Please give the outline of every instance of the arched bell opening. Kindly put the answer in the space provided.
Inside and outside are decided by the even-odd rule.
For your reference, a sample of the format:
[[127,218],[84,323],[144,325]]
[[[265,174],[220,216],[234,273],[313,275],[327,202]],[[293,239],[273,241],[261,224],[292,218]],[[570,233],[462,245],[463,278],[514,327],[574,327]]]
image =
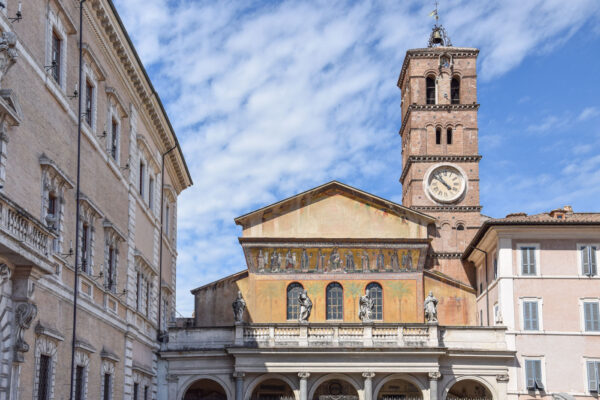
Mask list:
[[316,389],[312,398],[314,400],[358,400],[359,398],[357,391],[353,385],[341,379],[331,379],[320,384]]
[[476,398],[480,400],[492,400],[493,397],[490,391],[481,383],[477,381],[469,379],[465,379],[455,383],[450,389],[446,398],[447,400],[464,399],[471,399]]
[[253,391],[250,400],[295,400],[295,396],[293,391],[291,387],[285,382],[279,379],[267,379],[256,386]]
[[384,384],[377,394],[377,400],[423,400],[422,391],[416,386],[414,384],[403,379],[394,379]]
[[227,396],[225,390],[220,384],[215,381],[208,379],[200,379],[192,384],[187,390],[182,400],[227,400]]

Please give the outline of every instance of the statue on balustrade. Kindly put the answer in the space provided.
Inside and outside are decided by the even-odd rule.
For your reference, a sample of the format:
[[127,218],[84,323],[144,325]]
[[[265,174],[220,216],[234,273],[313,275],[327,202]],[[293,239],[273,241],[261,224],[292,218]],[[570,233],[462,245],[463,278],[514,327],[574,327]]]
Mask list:
[[243,321],[243,315],[246,308],[246,303],[244,299],[243,298],[241,291],[238,291],[238,293],[237,297],[233,303],[232,304],[235,322],[238,323],[242,323]]
[[300,323],[307,323],[311,313],[312,307],[313,306],[312,302],[308,296],[306,289],[300,292],[298,300],[300,305],[299,320]]
[[437,308],[438,301],[433,295],[433,291],[430,291],[424,302],[425,317],[426,323],[438,323]]
[[360,297],[359,302],[359,317],[362,322],[371,322],[372,318],[372,315],[374,307],[374,302],[371,298],[368,292],[364,294],[366,295]]

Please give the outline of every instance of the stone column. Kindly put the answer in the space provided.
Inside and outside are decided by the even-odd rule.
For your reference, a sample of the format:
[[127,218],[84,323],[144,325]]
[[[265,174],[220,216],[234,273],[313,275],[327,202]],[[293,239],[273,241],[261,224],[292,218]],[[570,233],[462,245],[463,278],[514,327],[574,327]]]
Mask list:
[[245,373],[241,372],[234,372],[233,377],[234,375],[235,381],[235,400],[243,400],[243,393],[244,379]]
[[504,374],[500,374],[496,376],[498,392],[498,396],[499,400],[503,400],[507,399],[507,388],[509,380],[509,375],[505,373]]
[[364,379],[364,400],[372,400],[373,395],[372,390],[372,379],[375,375],[375,373],[371,372],[364,372],[362,375]]
[[430,396],[430,400],[437,400],[439,395],[438,392],[438,382],[441,378],[441,373],[437,371],[433,371],[428,373],[429,382]]
[[298,375],[300,379],[299,385],[300,391],[300,400],[307,400],[308,395],[307,388],[307,380],[310,375],[310,373],[306,372],[299,372]]

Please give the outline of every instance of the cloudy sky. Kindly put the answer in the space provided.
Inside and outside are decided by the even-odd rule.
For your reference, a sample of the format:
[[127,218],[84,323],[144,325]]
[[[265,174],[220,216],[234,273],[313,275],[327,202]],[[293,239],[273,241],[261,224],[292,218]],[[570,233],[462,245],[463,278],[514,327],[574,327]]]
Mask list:
[[[188,290],[246,268],[237,239],[241,231],[232,221],[235,217],[334,179],[400,203],[400,90],[395,86],[407,48],[425,47],[432,23],[433,0],[408,0],[352,2],[331,0],[285,1],[115,0],[118,10],[157,89],[180,139],[195,185],[180,196],[177,292],[177,309],[182,315],[190,316],[194,305]],[[444,0],[439,10],[454,45],[480,48],[478,69],[480,110],[481,198],[484,213],[497,218],[516,211],[535,213],[570,204],[577,211],[600,211],[600,81],[598,77],[600,29],[600,3],[596,0]]]

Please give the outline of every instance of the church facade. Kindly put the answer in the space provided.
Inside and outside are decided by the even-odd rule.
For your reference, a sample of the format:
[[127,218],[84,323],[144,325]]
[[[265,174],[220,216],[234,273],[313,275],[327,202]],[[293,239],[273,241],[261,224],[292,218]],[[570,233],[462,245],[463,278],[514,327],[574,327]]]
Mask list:
[[204,398],[245,400],[274,399],[365,400],[475,398],[506,399],[510,367],[514,366],[515,352],[508,347],[505,326],[483,326],[478,319],[475,267],[462,255],[486,218],[481,213],[479,197],[476,58],[479,50],[442,45],[408,51],[397,83],[402,92],[402,172],[403,206],[335,181],[323,185],[239,217],[234,221],[243,228],[239,241],[248,267],[243,271],[191,291],[195,297],[195,313],[192,319],[181,320],[169,332],[169,341],[161,347],[159,367],[165,378],[159,385],[159,398],[190,400]]

